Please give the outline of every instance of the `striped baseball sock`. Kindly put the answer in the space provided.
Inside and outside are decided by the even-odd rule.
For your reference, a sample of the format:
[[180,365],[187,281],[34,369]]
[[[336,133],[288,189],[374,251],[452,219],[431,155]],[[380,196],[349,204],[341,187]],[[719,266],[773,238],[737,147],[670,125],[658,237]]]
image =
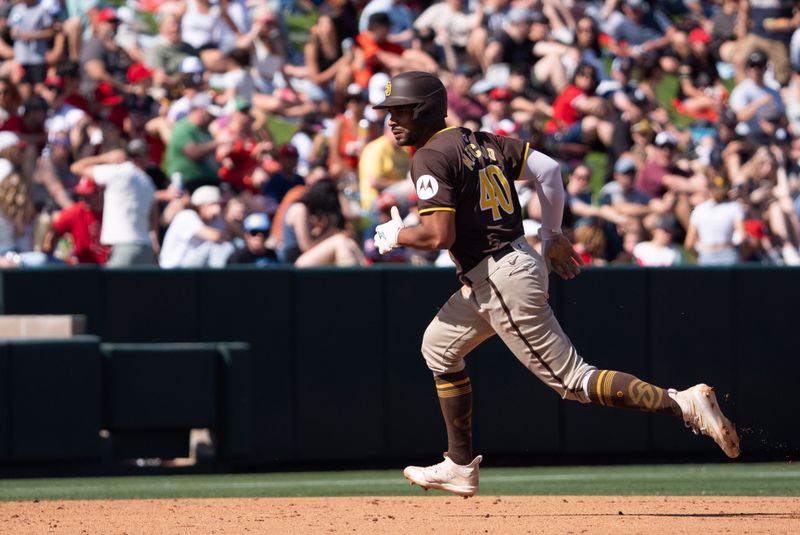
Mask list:
[[455,463],[461,465],[469,464],[472,460],[472,436],[471,427],[472,405],[472,387],[466,371],[443,375],[435,378],[436,387],[441,409],[446,425],[448,440],[448,457]]
[[611,407],[624,407],[648,412],[674,415],[679,417],[683,414],[678,404],[668,395],[667,390],[643,381],[627,373],[609,370],[595,370],[588,381],[588,393],[592,402],[596,404]]

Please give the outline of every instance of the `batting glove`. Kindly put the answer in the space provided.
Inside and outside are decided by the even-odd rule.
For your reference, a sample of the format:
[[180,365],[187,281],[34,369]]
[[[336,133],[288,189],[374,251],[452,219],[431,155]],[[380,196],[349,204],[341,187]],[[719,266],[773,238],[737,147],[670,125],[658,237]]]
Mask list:
[[376,231],[374,239],[374,243],[377,248],[379,253],[383,255],[389,252],[397,246],[397,242],[400,229],[404,228],[405,226],[401,218],[397,206],[391,207],[391,220],[376,227]]

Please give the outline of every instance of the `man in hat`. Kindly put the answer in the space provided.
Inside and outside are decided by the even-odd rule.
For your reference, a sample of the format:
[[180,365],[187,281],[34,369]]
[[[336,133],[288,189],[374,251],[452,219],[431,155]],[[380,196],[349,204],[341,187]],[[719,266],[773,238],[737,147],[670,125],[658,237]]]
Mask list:
[[651,197],[633,186],[637,171],[636,163],[630,156],[623,156],[616,161],[613,168],[613,180],[604,185],[600,191],[600,201],[602,205],[609,205],[623,215],[633,217],[643,217],[650,212],[648,205]]
[[216,186],[205,185],[198,188],[192,193],[189,204],[173,218],[167,230],[159,258],[159,265],[163,268],[196,267],[222,267],[233,250],[233,245],[227,242],[229,238],[224,230],[224,223],[221,218],[223,200],[220,189]]
[[155,188],[151,179],[144,170],[147,166],[149,149],[144,140],[132,140],[126,147],[76,161],[70,168],[73,173],[90,177],[99,185],[105,187],[103,219],[101,243],[114,247],[106,265],[113,267],[126,267],[138,265],[155,265],[154,247],[158,247],[155,229],[155,215],[153,211]]
[[762,114],[772,107],[777,108],[781,113],[785,113],[785,108],[780,92],[764,83],[764,76],[767,65],[768,58],[762,51],[756,50],[749,55],[746,60],[746,77],[734,87],[729,99],[729,104],[741,125],[739,131],[742,135],[757,134],[761,129],[759,123]]
[[678,142],[676,137],[672,133],[664,131],[658,134],[655,138],[654,144],[657,150],[637,175],[636,182],[636,188],[654,198],[661,197],[669,190],[677,190],[682,182],[686,180],[686,175],[674,165],[676,157]]
[[106,264],[111,248],[101,243],[101,225],[103,214],[103,195],[94,180],[88,176],[83,176],[73,190],[79,201],[71,205],[56,214],[51,223],[51,227],[44,240],[44,252],[51,253],[57,240],[63,235],[69,233],[73,239],[72,261],[83,264]]
[[260,212],[249,214],[244,220],[245,240],[245,246],[237,249],[228,257],[227,265],[243,264],[266,265],[277,263],[278,261],[275,251],[271,248],[267,246],[267,238],[269,237],[270,221],[266,213]]
[[83,70],[81,92],[85,94],[90,94],[94,87],[102,83],[108,84],[117,91],[124,92],[127,88],[127,70],[133,62],[125,50],[116,43],[115,36],[119,21],[114,8],[106,7],[97,11],[94,20],[94,31],[92,39],[86,43],[81,52],[80,61]]

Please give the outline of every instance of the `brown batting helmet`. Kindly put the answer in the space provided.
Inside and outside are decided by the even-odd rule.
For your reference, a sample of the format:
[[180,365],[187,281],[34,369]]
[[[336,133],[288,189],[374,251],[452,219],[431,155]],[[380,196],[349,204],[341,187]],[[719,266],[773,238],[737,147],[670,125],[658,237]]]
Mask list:
[[385,100],[381,103],[372,107],[376,109],[415,105],[413,118],[428,121],[443,119],[447,116],[447,96],[445,87],[437,77],[426,72],[410,71],[392,77],[386,86]]

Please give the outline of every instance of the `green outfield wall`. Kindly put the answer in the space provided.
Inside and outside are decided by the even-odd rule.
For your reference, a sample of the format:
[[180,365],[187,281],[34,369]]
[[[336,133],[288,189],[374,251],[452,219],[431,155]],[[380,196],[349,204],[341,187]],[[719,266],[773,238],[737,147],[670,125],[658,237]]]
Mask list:
[[[0,314],[86,314],[89,336],[57,341],[0,341],[0,462],[104,462],[133,457],[186,455],[189,429],[208,426],[215,432],[218,460],[233,463],[269,464],[393,459],[429,456],[445,449],[445,435],[430,375],[418,350],[425,327],[458,284],[452,270],[388,266],[365,269],[296,270],[288,268],[165,271],[80,268],[1,271],[0,276]],[[551,302],[560,321],[584,358],[599,367],[628,371],[660,385],[684,388],[702,380],[717,387],[719,397],[742,431],[744,452],[782,459],[800,453],[800,426],[794,424],[800,403],[794,393],[800,370],[800,269],[739,267],[654,270],[633,268],[588,269],[574,281],[551,280]],[[660,455],[707,455],[717,448],[709,440],[698,440],[669,418],[563,402],[524,369],[496,337],[478,348],[467,361],[474,383],[474,430],[476,451],[511,456]]]

